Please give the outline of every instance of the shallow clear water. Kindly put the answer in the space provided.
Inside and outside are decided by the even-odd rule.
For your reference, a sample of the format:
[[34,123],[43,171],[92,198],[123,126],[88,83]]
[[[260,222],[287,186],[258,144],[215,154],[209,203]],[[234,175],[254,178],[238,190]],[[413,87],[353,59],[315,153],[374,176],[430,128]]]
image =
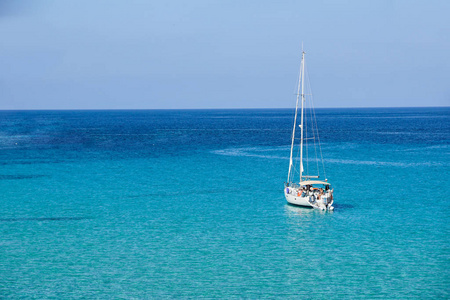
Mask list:
[[317,114],[328,178],[335,188],[335,212],[325,212],[286,205],[282,183],[286,181],[293,110],[86,111],[1,111],[0,119],[0,298],[198,298],[266,298],[450,298],[450,209],[447,184],[450,167],[450,108],[398,108],[394,109],[318,109]]

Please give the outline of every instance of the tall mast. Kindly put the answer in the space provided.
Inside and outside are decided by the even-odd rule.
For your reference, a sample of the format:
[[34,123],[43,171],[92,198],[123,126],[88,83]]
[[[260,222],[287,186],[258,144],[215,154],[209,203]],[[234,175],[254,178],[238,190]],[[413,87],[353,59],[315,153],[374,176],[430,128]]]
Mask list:
[[[298,107],[300,92],[300,88],[302,80],[302,76],[303,62],[303,57],[304,51],[302,55],[302,60],[299,73],[299,79],[297,91],[297,95],[295,113],[293,129],[291,147],[290,156],[290,160],[288,176],[287,181],[289,184],[290,180],[291,170],[293,163],[293,158],[292,160],[295,136],[296,124]],[[302,104],[302,121],[303,119],[303,102]],[[302,131],[302,137],[303,135],[303,128]]]
[[301,68],[302,66],[301,75],[301,84],[302,88],[301,97],[302,98],[301,105],[301,126],[300,124],[301,131],[301,135],[300,154],[300,182],[302,181],[303,165],[303,128],[304,108],[304,103],[305,99],[304,90],[304,67],[305,63],[304,59],[305,53],[306,52],[302,51],[302,61]]

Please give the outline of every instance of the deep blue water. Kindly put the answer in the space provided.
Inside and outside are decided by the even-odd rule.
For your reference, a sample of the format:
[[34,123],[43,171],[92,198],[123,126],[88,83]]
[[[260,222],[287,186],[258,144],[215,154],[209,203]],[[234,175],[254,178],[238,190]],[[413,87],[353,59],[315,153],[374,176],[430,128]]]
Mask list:
[[151,110],[129,111],[0,111],[0,298],[301,298],[450,298],[450,209],[447,184],[450,172],[450,108],[316,109],[328,179],[335,188],[335,212],[325,212],[286,205],[283,193],[283,183],[286,179],[293,117],[293,110]]

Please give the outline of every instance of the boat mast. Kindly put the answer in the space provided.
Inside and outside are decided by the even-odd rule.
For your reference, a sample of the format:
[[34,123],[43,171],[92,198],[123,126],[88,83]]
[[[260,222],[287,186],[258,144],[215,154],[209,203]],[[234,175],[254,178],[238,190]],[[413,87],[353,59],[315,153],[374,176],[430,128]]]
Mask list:
[[301,96],[302,101],[301,104],[301,126],[300,124],[301,131],[301,135],[300,154],[300,182],[302,181],[303,165],[303,128],[304,108],[304,103],[305,99],[304,90],[304,66],[305,64],[304,59],[305,53],[306,52],[302,51],[302,62],[301,67],[302,65],[301,76],[301,83],[302,87]]
[[[303,53],[302,55],[302,60],[299,73],[299,79],[297,91],[297,95],[295,113],[293,129],[291,146],[290,157],[289,171],[288,174],[287,182],[290,183],[291,167],[292,169],[293,161],[292,157],[293,155],[293,151],[295,136],[296,124],[298,107],[300,92],[300,88],[302,80],[303,59]],[[303,119],[303,102],[302,104],[302,121]],[[302,130],[302,135],[303,133],[303,128]]]

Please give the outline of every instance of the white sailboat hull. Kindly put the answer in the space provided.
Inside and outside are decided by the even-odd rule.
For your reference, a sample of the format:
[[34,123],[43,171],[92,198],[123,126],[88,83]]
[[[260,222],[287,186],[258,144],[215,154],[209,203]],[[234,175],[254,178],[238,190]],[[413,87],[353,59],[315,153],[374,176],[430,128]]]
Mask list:
[[295,205],[297,205],[307,207],[314,207],[310,204],[309,199],[311,197],[306,197],[296,196],[291,194],[287,194],[285,191],[285,196],[288,203]]
[[328,192],[319,196],[316,191],[316,193],[310,193],[307,195],[302,196],[302,190],[297,189],[293,188],[285,188],[284,192],[287,202],[291,204],[300,206],[307,207],[317,208],[323,210],[333,210],[334,208],[332,205],[333,201],[332,200],[332,193]]

